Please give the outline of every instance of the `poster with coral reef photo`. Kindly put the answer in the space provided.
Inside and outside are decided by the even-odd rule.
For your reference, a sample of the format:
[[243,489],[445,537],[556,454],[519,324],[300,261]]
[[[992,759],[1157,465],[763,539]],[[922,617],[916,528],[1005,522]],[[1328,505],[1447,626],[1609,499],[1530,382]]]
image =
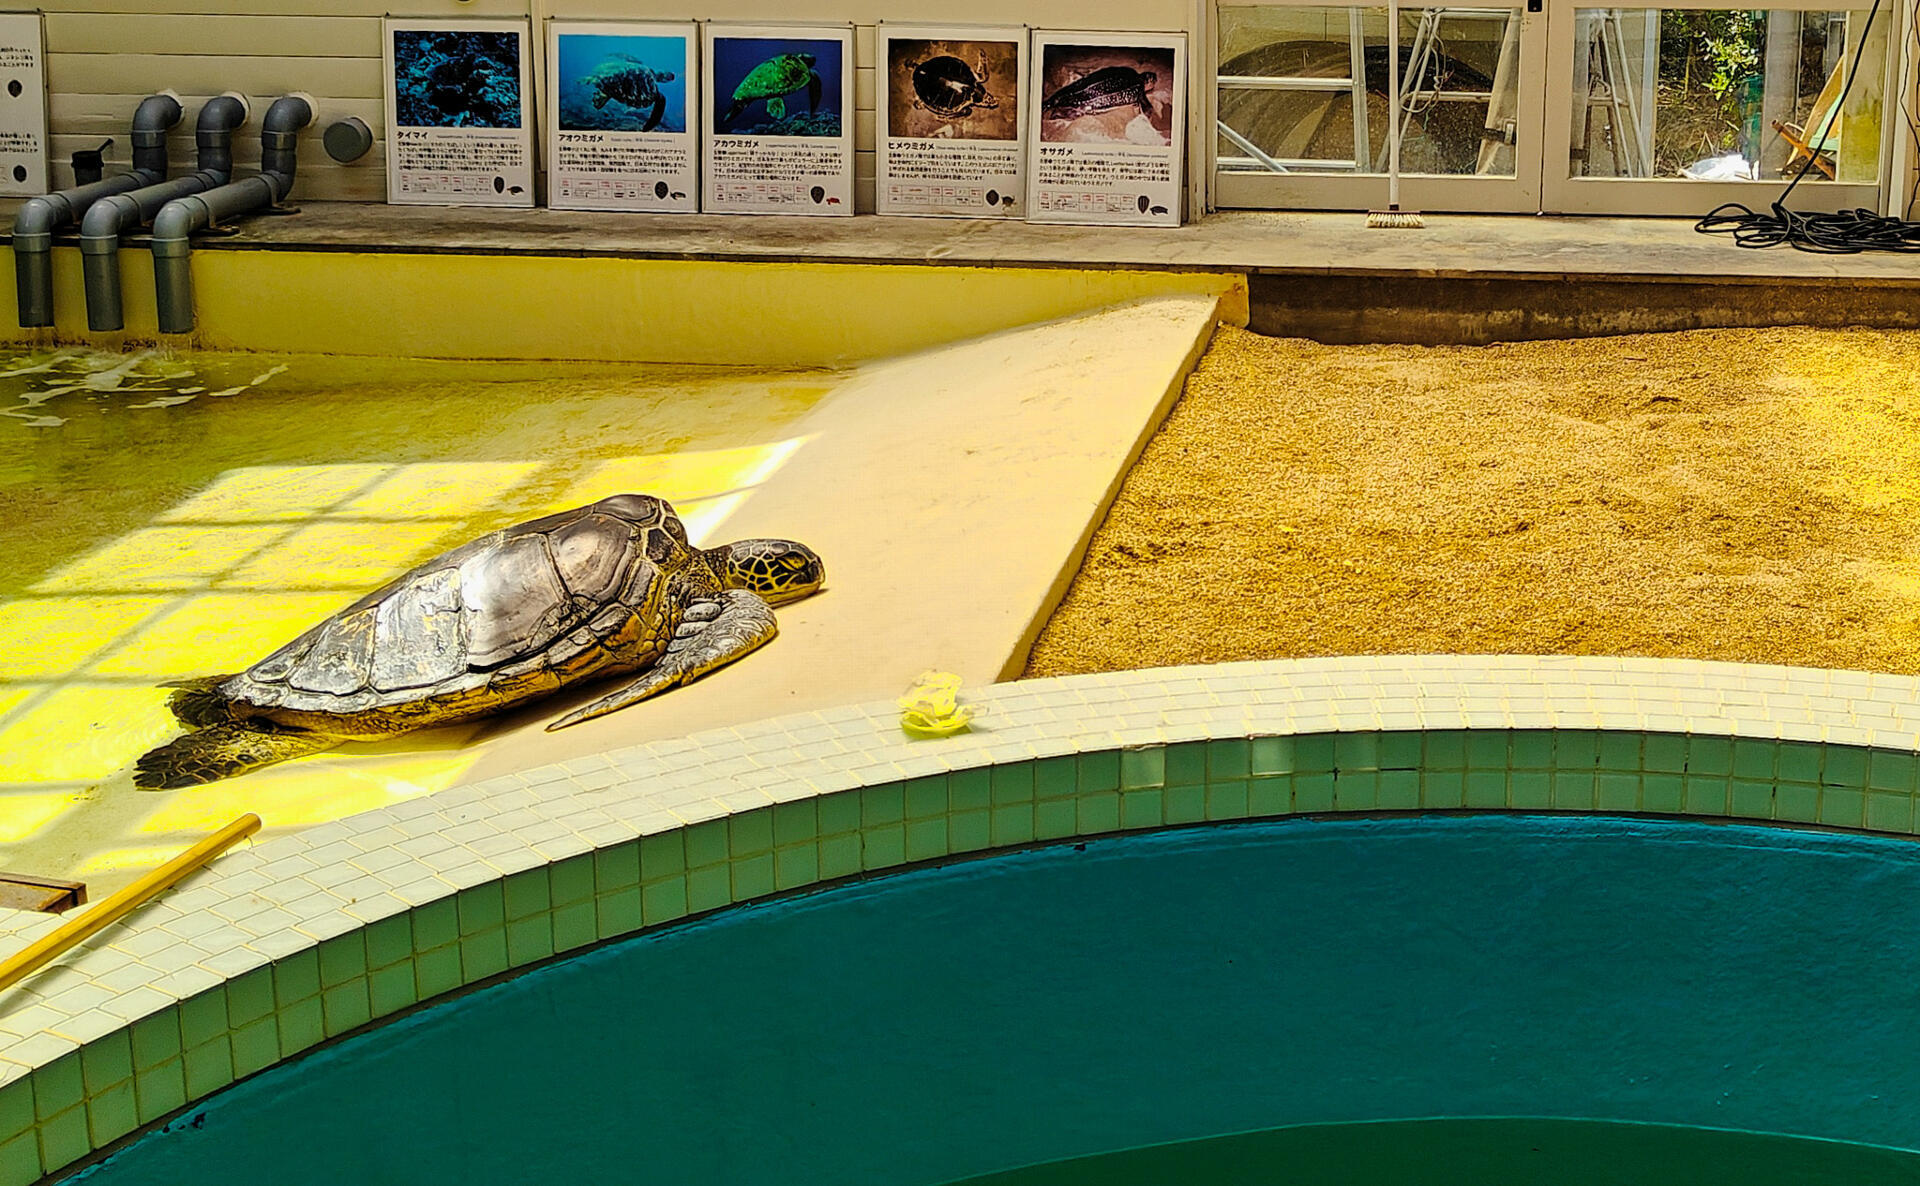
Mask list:
[[698,29],[694,24],[552,22],[548,24],[547,56],[551,113],[546,120],[547,202],[551,208],[691,212],[698,210],[696,97],[698,93]]
[[527,207],[535,204],[528,24],[523,20],[387,20],[384,24],[385,93],[388,135],[387,188],[390,203]]
[[853,51],[851,26],[726,25],[709,23],[704,31],[702,210],[712,213],[771,213],[819,215],[853,214]]
[[961,28],[881,23],[878,32],[881,92],[878,102],[876,203],[879,213],[968,217],[1019,217],[1024,215],[1024,157],[1021,130],[1027,37],[1025,27]]
[[1179,225],[1181,220],[1185,148],[1186,40],[1183,34],[1055,32],[1039,31],[1034,34],[1032,53],[1033,82],[1029,129],[1029,221],[1114,225]]

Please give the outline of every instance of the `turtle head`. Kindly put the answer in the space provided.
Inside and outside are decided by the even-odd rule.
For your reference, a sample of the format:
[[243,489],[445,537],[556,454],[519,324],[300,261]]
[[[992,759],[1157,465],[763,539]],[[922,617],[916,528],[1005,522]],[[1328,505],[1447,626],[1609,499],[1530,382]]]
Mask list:
[[727,587],[752,591],[774,605],[798,599],[818,591],[824,582],[824,566],[820,557],[810,548],[794,541],[775,539],[747,539],[709,550],[707,554],[716,573]]

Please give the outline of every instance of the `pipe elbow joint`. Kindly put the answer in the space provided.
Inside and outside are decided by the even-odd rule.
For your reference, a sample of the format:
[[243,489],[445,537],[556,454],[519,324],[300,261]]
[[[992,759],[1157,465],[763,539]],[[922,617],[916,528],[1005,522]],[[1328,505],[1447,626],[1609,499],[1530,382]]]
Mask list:
[[52,230],[71,218],[71,205],[60,194],[48,194],[34,197],[25,202],[16,213],[13,232],[13,245],[15,250],[45,252],[51,249]]
[[80,248],[83,254],[110,254],[118,249],[120,235],[125,228],[138,225],[140,220],[138,202],[125,194],[114,194],[99,199],[88,208],[81,222],[80,235]]
[[297,94],[289,94],[276,99],[270,106],[263,119],[263,136],[270,135],[289,137],[308,126],[313,120],[313,109],[307,98]]
[[211,220],[209,208],[198,196],[188,196],[170,202],[156,214],[152,228],[152,255],[161,258],[185,257],[189,252],[190,237],[193,231],[209,224]]
[[164,134],[179,123],[183,115],[183,110],[177,96],[170,92],[160,92],[143,99],[136,109],[132,122],[132,132],[137,136],[149,133]]

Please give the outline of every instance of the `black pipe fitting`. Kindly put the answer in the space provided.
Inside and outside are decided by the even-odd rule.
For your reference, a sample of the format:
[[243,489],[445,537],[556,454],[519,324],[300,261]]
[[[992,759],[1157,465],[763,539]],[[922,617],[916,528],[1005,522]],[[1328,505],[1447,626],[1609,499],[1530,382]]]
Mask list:
[[180,103],[171,95],[155,94],[142,100],[133,116],[131,136],[134,169],[155,174],[145,184],[164,179],[168,170],[166,140],[168,132],[179,123],[183,113]]
[[230,175],[232,171],[232,136],[248,119],[248,108],[242,100],[232,94],[223,94],[208,100],[201,109],[196,122],[197,169]]

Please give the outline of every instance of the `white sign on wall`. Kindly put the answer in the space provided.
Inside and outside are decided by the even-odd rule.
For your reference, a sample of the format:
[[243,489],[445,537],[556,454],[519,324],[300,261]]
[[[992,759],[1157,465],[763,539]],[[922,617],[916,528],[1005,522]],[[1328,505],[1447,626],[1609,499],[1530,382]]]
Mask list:
[[557,209],[693,212],[698,208],[697,164],[698,29],[694,24],[552,22],[548,26],[547,59],[552,111],[547,121],[548,204]]
[[1027,32],[1024,27],[965,28],[882,23],[878,30],[881,91],[878,97],[877,208],[880,213],[984,217],[1022,217],[1025,213],[1023,127]]
[[531,207],[534,196],[528,25],[526,21],[453,19],[405,20],[385,20],[384,54],[388,147],[387,189],[389,203]]
[[702,210],[716,212],[853,215],[853,62],[851,26],[706,25],[704,37],[706,78],[702,106],[705,150],[702,171]]
[[1044,32],[1034,34],[1028,182],[1030,221],[1114,225],[1180,225],[1183,180],[1187,43],[1184,34]]
[[0,13],[0,195],[39,195],[50,189],[47,168],[47,110],[42,15],[35,13]]

